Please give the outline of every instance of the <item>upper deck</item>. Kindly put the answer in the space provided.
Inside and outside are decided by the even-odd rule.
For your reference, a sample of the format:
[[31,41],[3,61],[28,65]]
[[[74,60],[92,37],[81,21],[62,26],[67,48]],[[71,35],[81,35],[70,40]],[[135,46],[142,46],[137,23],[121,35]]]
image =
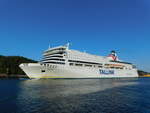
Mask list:
[[84,66],[82,65],[86,66],[86,65],[90,67],[97,67],[114,68],[114,67],[117,68],[122,69],[127,67],[131,69],[132,67],[133,69],[133,65],[130,63],[125,62],[121,61],[117,60],[119,61],[114,61],[109,59],[109,58],[101,56],[93,55],[85,52],[81,52],[76,50],[70,50],[68,46],[64,45],[66,46],[60,46],[53,48],[49,48],[48,50],[44,51],[43,58],[41,61],[43,63],[49,63],[60,64],[73,65]]
[[45,56],[58,53],[58,54],[61,53],[65,52],[68,48],[69,47],[63,46],[59,46],[54,48],[49,48],[48,50],[44,51],[43,55]]

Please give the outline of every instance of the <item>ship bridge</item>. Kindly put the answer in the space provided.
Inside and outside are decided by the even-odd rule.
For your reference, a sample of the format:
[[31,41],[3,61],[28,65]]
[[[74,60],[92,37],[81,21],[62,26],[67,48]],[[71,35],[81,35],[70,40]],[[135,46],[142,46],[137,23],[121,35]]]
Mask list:
[[65,64],[66,59],[65,61],[66,57],[66,50],[68,50],[68,46],[57,46],[59,47],[51,48],[50,48],[43,53],[43,57],[41,61],[41,63],[46,63],[61,64]]

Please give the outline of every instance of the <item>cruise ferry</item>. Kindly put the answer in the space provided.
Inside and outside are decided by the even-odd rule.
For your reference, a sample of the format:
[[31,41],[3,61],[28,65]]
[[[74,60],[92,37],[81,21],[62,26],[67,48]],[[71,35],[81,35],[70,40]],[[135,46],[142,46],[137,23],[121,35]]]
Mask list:
[[111,51],[111,53],[107,56],[106,57],[102,56],[93,55],[85,52],[81,52],[76,50],[69,49],[69,44],[65,45],[52,48],[48,48],[48,50],[44,51],[42,60],[40,62],[36,63],[26,63],[20,64],[20,68],[26,73],[29,78],[112,78],[131,77],[138,77],[137,69],[136,66],[130,63],[119,60],[115,51]]

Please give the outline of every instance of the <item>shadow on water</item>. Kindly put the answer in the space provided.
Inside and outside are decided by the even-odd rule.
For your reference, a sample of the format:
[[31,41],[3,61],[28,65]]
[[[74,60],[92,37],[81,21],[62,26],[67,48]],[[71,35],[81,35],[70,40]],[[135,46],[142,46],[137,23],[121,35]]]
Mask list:
[[[138,113],[136,112],[145,113],[150,112],[150,79],[142,78],[124,78],[120,79],[54,79],[22,80],[14,81],[11,86],[12,94],[11,99],[6,99],[7,103],[1,103],[3,107],[5,104],[8,108],[12,103],[14,108],[13,107],[14,113],[51,113]],[[5,108],[3,109],[4,113],[11,113],[10,110]],[[3,92],[7,92],[6,90]]]
[[17,112],[17,108],[18,110],[17,106],[16,99],[20,90],[19,85],[20,81],[16,80],[12,79],[14,80],[8,80],[10,79],[1,80],[0,78],[0,113],[12,113],[13,110],[13,113]]

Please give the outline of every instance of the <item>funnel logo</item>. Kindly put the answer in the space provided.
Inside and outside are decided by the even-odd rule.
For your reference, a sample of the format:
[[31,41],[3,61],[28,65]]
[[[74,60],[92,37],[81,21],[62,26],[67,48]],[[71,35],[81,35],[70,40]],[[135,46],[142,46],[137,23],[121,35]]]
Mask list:
[[111,51],[111,54],[108,55],[108,57],[110,60],[117,61],[118,59],[117,55],[115,51]]
[[100,74],[111,75],[109,74],[114,74],[114,70],[100,70],[102,69],[99,70]]

